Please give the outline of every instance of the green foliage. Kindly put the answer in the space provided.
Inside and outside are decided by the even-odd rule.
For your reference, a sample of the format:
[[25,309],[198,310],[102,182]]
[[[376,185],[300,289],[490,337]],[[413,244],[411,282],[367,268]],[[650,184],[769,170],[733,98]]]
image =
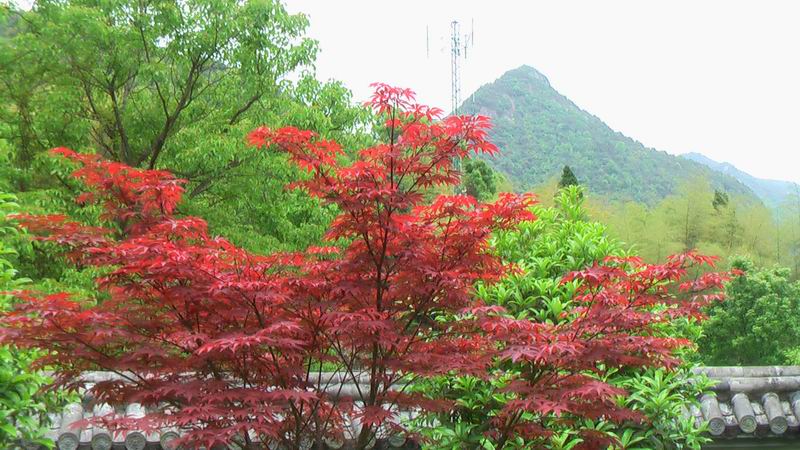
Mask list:
[[301,171],[286,163],[285,157],[246,147],[243,136],[258,125],[294,126],[315,131],[351,150],[369,140],[369,117],[362,107],[353,105],[351,93],[338,82],[319,83],[311,72],[317,49],[316,42],[304,36],[309,21],[302,14],[289,14],[277,0],[192,0],[177,3],[163,0],[143,4],[135,1],[105,2],[97,0],[42,0],[29,12],[6,10],[19,25],[14,35],[0,40],[0,157],[8,162],[0,171],[0,187],[17,192],[25,209],[38,212],[61,211],[77,187],[57,163],[43,154],[50,147],[65,146],[135,166],[166,169],[189,181],[183,213],[207,216],[212,232],[226,235],[234,242],[254,251],[297,250],[319,240],[334,212],[301,193],[286,191],[283,186],[302,177]]
[[34,360],[32,352],[24,352],[8,347],[0,347],[0,447],[5,448],[14,448],[14,443],[25,442],[34,442],[52,449],[53,443],[43,437],[47,429],[47,411],[57,410],[54,404],[38,391],[48,381],[45,377],[29,370],[29,364]]
[[758,265],[769,265],[778,264],[793,265],[795,259],[791,250],[794,243],[793,235],[800,237],[797,216],[788,213],[793,210],[790,205],[783,209],[788,214],[779,222],[763,204],[751,202],[746,198],[715,190],[709,182],[701,178],[694,178],[680,184],[675,193],[652,206],[631,201],[602,203],[594,202],[590,205],[591,217],[607,224],[611,235],[635,247],[637,253],[649,262],[655,262],[670,254],[694,248],[704,253],[721,257],[724,265],[728,266],[735,255],[744,255],[750,258]]
[[590,192],[608,197],[616,201],[633,200],[651,205],[674,192],[681,182],[699,176],[709,179],[716,188],[757,201],[751,190],[730,176],[714,171],[699,163],[652,149],[611,129],[598,118],[584,111],[552,88],[545,76],[529,66],[523,66],[508,72],[492,83],[482,86],[465,102],[460,111],[466,114],[480,113],[492,117],[494,126],[491,132],[492,141],[504,151],[487,161],[495,169],[508,176],[518,190],[529,190],[557,175],[566,164],[583,176],[581,182]]
[[250,250],[266,253],[275,250],[301,250],[319,241],[336,212],[334,207],[324,205],[301,191],[286,189],[286,185],[301,179],[305,174],[287,162],[285,155],[247,147],[242,138],[249,129],[262,124],[289,125],[312,130],[325,137],[335,139],[350,152],[370,141],[372,137],[364,131],[356,128],[367,123],[368,117],[363,109],[352,105],[351,93],[340,84],[332,82],[324,84],[308,77],[299,82],[293,91],[294,100],[274,101],[274,110],[258,112],[258,117],[242,123],[232,135],[216,135],[211,131],[205,131],[192,142],[187,142],[179,157],[165,159],[165,165],[180,174],[203,174],[189,176],[187,201],[180,212],[207,218],[211,230]]
[[564,188],[570,186],[576,186],[580,184],[577,178],[569,166],[565,165],[562,171],[561,179],[558,184],[559,188]]
[[[35,352],[18,350],[12,347],[0,347],[0,448],[14,448],[22,441],[40,444],[51,448],[54,444],[42,437],[47,428],[47,412],[57,410],[61,400],[60,394],[55,392],[44,393],[39,390],[49,379],[29,369],[29,365],[36,357]],[[18,208],[14,196],[0,192],[0,292],[21,288],[31,280],[17,277],[17,272],[8,259],[15,255],[14,249],[8,246],[7,241],[17,233],[16,229],[7,222],[7,215]],[[11,296],[0,294],[0,310],[8,308]]]
[[[481,284],[476,287],[477,295],[489,304],[501,305],[515,317],[553,323],[569,320],[577,282],[561,283],[562,275],[603,260],[606,256],[624,256],[626,252],[620,243],[609,236],[605,225],[587,219],[582,188],[571,185],[557,193],[555,207],[535,206],[534,211],[539,220],[521,224],[517,230],[498,234],[493,241],[494,248],[505,260],[517,264],[519,271],[490,286]],[[628,449],[698,449],[704,440],[701,429],[691,420],[683,416],[681,408],[692,403],[705,386],[701,383],[695,384],[686,383],[687,368],[674,371],[657,369],[627,373],[614,372],[608,381],[635,394],[621,401],[630,408],[644,412],[652,421],[647,425],[617,428],[606,422],[587,422],[570,425],[554,422],[547,426],[555,435],[547,442],[510,442],[503,448],[522,449],[544,448],[557,449],[571,449],[581,442],[577,432],[581,429],[597,429],[613,432]],[[453,400],[456,406],[451,414],[428,415],[420,417],[412,424],[416,431],[430,440],[429,449],[459,449],[463,448],[492,449],[494,444],[485,434],[491,427],[490,420],[511,397],[503,389],[513,377],[514,366],[498,368],[497,376],[488,380],[466,377],[445,377],[417,385],[417,389]],[[682,322],[664,326],[664,334],[696,337],[699,331],[695,324]]]
[[710,388],[714,383],[690,372],[686,366],[674,371],[668,371],[664,369],[655,369],[623,376],[618,381],[618,385],[626,389],[630,394],[625,400],[625,405],[642,412],[650,419],[650,423],[638,429],[632,427],[618,431],[617,435],[625,450],[668,449],[698,449],[710,439],[703,435],[706,426],[698,427],[693,416],[685,414],[685,408],[696,402],[702,393]]
[[[706,425],[698,427],[693,417],[684,413],[684,409],[691,404],[696,404],[696,398],[709,389],[714,383],[703,377],[691,373],[687,367],[682,367],[676,370],[653,369],[643,372],[628,374],[612,373],[611,377],[619,387],[626,389],[631,394],[621,402],[627,407],[645,414],[650,420],[644,424],[633,424],[615,429],[613,425],[602,421],[586,421],[580,425],[587,429],[601,430],[613,434],[618,440],[620,445],[613,450],[659,450],[698,449],[711,440],[705,435]],[[580,442],[575,429],[564,429],[557,432],[549,447],[554,450],[575,448]],[[688,383],[689,376],[693,381]]]
[[497,177],[494,171],[484,160],[478,159],[466,159],[463,165],[463,175],[462,182],[466,193],[474,197],[480,201],[487,201],[493,198],[497,192]]
[[[2,47],[3,56],[10,58],[28,55],[29,60],[13,61],[0,75],[5,80],[16,80],[21,86],[4,83],[16,110],[10,117],[18,129],[29,128],[31,135],[18,134],[19,162],[31,161],[36,152],[58,145],[95,148],[107,158],[133,165],[157,166],[161,157],[180,148],[166,145],[168,138],[184,133],[192,134],[223,121],[234,126],[255,103],[286,88],[280,81],[288,72],[310,65],[316,52],[316,43],[301,36],[308,24],[305,16],[288,14],[280,4],[272,1],[193,0],[186,2],[155,1],[144,4],[132,1],[106,2],[94,0],[50,1],[38,1],[33,11],[23,13],[26,26]],[[24,79],[25,70],[35,71],[29,79]],[[30,118],[22,109],[27,104]]]
[[715,189],[714,194],[714,198],[712,202],[714,209],[718,211],[721,208],[728,206],[730,199],[728,194]]
[[703,326],[704,335],[699,342],[702,359],[707,365],[774,365],[791,364],[800,348],[800,284],[789,280],[790,270],[786,268],[756,268],[752,261],[739,257],[732,266],[745,272],[728,283],[726,290],[727,299],[709,310],[709,319]]
[[800,191],[787,196],[784,202],[776,212],[776,222],[765,227],[762,225],[762,232],[772,234],[767,236],[766,242],[771,245],[776,253],[776,259],[779,265],[784,265],[792,268],[794,278],[797,278],[800,273]]
[[701,179],[696,179],[680,186],[677,193],[666,198],[659,206],[665,210],[664,216],[667,220],[668,225],[673,232],[671,237],[673,241],[680,243],[683,251],[697,248],[700,241],[707,237],[712,225],[711,221],[713,214],[714,197],[705,180]]

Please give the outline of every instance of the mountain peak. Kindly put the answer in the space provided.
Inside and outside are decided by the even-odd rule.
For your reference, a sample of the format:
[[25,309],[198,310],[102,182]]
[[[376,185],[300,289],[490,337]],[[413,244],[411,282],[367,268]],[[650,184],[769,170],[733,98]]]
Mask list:
[[708,178],[713,186],[735,195],[742,195],[758,201],[752,191],[733,177],[716,172],[702,164],[645,147],[640,143],[613,130],[598,118],[583,110],[554,89],[544,75],[531,66],[523,65],[507,72],[493,82],[481,87],[463,103],[461,112],[467,114],[483,114],[491,117],[495,127],[490,131],[491,138],[501,150],[495,158],[486,158],[490,165],[507,176],[518,191],[529,190],[557,175],[565,165],[569,165],[590,190],[617,200],[632,199],[650,204],[654,204],[674,192],[680,183],[696,177]]
[[510,70],[503,74],[500,78],[519,78],[533,81],[551,87],[547,77],[530,65],[522,65],[520,67]]

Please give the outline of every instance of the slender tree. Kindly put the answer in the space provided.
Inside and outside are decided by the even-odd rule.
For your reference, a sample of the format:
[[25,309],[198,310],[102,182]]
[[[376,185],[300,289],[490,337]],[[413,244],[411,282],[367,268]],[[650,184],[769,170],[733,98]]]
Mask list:
[[564,188],[570,186],[576,186],[580,184],[569,166],[565,165],[563,168],[562,173],[560,180],[558,184],[559,188]]

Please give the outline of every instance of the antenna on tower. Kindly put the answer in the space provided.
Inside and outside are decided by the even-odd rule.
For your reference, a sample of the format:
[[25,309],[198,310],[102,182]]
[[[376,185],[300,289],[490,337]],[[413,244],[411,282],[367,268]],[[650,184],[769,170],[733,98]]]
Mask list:
[[460,30],[458,21],[454,20],[451,23],[451,114],[457,114],[460,103],[460,72],[461,42]]
[[[451,31],[450,36],[451,76],[451,115],[457,115],[461,106],[461,60],[467,58],[469,49],[472,48],[474,41],[474,20],[472,18],[470,32],[467,34],[462,34],[458,20],[452,20],[450,24]],[[426,50],[428,58],[430,58],[430,41],[429,27],[426,25]],[[453,162],[453,168],[458,171],[461,167],[461,163],[460,158],[455,158]],[[456,193],[464,193],[464,187],[460,185],[456,187]]]
[[[461,106],[461,76],[460,71],[462,52],[465,60],[468,54],[468,50],[472,45],[474,37],[474,25],[469,35],[462,35],[460,30],[459,23],[456,19],[451,22],[451,115],[457,115]],[[461,169],[461,162],[460,158],[456,157],[453,162],[453,168],[459,172]],[[460,183],[456,188],[456,193],[460,194],[464,192],[464,186]]]
[[461,104],[461,63],[462,55],[465,60],[468,55],[468,50],[473,46],[474,36],[474,18],[472,21],[470,33],[462,35],[460,31],[460,23],[456,20],[451,21],[451,114],[457,114]]
[[[475,18],[471,19],[471,24],[469,40],[469,47],[475,46],[474,45],[474,19]],[[474,96],[475,92],[474,89],[471,95],[471,101],[474,102]],[[465,60],[466,58],[466,47],[465,49]]]
[[426,56],[429,60],[430,58],[430,46],[429,41],[430,43],[429,32],[429,26],[426,25]]
[[464,43],[463,47],[464,51],[464,59],[467,59],[468,55],[467,54],[468,49],[472,47],[474,43],[474,19],[471,19],[470,29],[470,33],[464,35]]

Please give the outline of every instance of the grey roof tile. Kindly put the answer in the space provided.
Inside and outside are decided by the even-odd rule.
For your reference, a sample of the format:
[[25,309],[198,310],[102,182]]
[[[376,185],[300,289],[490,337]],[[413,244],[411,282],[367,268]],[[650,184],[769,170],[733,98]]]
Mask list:
[[[699,407],[692,405],[688,412],[699,422],[708,423],[710,435],[717,439],[740,437],[755,438],[800,438],[800,366],[765,366],[761,367],[705,367],[694,369],[695,373],[706,375],[716,383],[709,392],[699,399]],[[98,427],[81,429],[75,429],[72,424],[84,418],[103,415],[113,412],[114,408],[108,405],[97,405],[88,411],[78,403],[67,406],[61,414],[52,414],[52,425],[46,436],[57,442],[59,450],[70,450],[89,448],[96,450],[108,450],[112,448],[125,448],[129,450],[155,449],[160,448],[171,450],[174,446],[173,441],[179,437],[179,431],[172,429],[147,435],[136,431],[129,432],[124,436],[112,436],[108,431]],[[333,374],[322,374],[317,382],[331,395],[345,395],[358,398],[358,388],[349,378]],[[87,372],[83,378],[88,382],[96,382],[121,378],[116,375],[100,372]],[[131,404],[121,407],[129,416],[140,417],[145,412],[141,405]],[[401,447],[405,440],[398,437],[391,441],[392,446]]]
[[[136,430],[114,434],[103,428],[90,426],[77,428],[74,424],[84,419],[103,416],[116,412],[122,412],[131,417],[143,417],[146,412],[142,405],[135,403],[123,405],[93,404],[92,399],[87,396],[82,403],[74,403],[67,405],[61,413],[51,413],[51,426],[46,437],[56,442],[57,450],[115,450],[119,449],[136,450],[175,449],[175,440],[180,437],[180,431],[174,428],[161,430],[161,432],[147,434]],[[352,377],[343,374],[321,373],[317,379],[318,385],[332,397],[348,396],[358,401],[361,397],[360,392],[369,392],[369,387],[360,384],[369,382],[368,375],[357,374],[358,386],[352,382]],[[120,375],[108,372],[93,371],[84,373],[81,378],[87,387],[99,382],[126,379]],[[407,438],[397,435],[390,438],[387,443],[390,448],[407,448]],[[349,434],[353,437],[357,436],[360,430],[360,422],[356,419],[348,420]],[[328,447],[333,448],[340,448],[344,443],[329,442]]]
[[800,439],[800,366],[765,366],[761,367],[700,367],[693,371],[698,374],[705,374],[715,383],[710,392],[700,398],[702,420],[709,425],[708,429],[711,436],[718,439],[738,437],[749,438],[765,438]]

